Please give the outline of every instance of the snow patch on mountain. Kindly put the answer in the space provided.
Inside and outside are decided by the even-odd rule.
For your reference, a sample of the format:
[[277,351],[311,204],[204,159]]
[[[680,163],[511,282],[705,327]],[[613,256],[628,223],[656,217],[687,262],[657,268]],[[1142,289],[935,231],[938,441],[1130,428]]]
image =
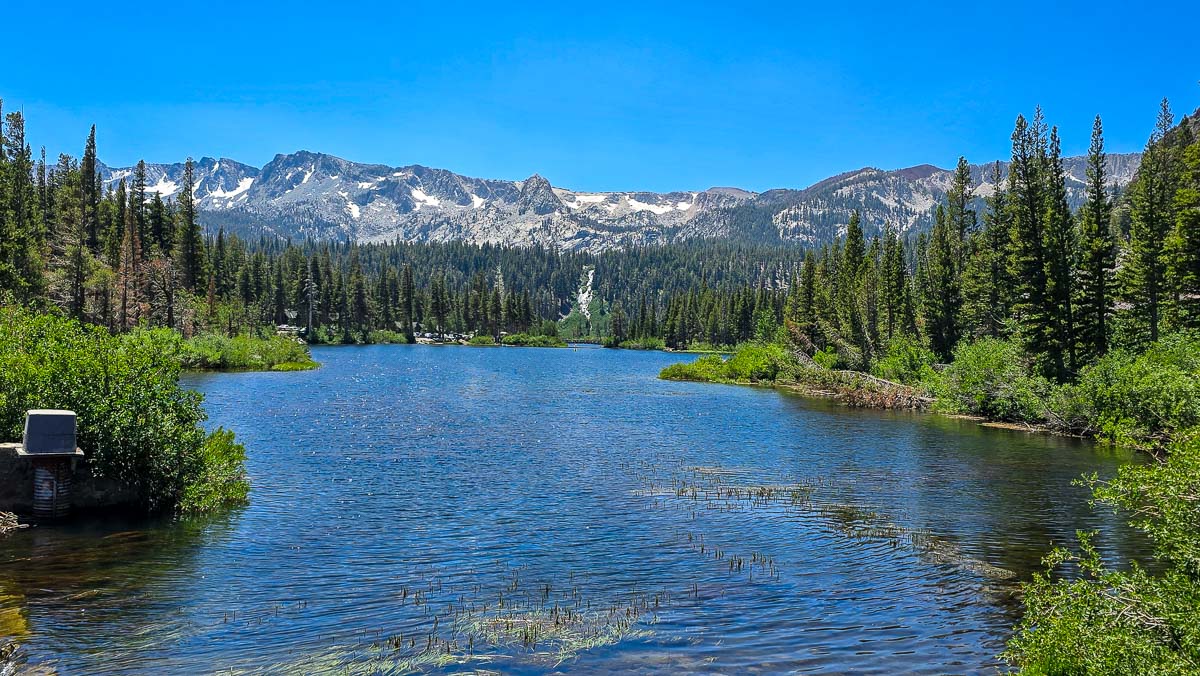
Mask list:
[[178,184],[170,180],[165,175],[159,179],[159,182],[154,185],[145,187],[147,192],[158,193],[161,197],[166,198],[175,194],[179,189]]
[[627,197],[631,209],[635,211],[648,211],[660,215],[664,214],[672,210],[671,206],[656,205],[642,202],[632,197]]
[[419,209],[422,205],[434,207],[436,208],[440,206],[440,200],[437,198],[427,194],[422,190],[418,188],[414,188],[410,192],[413,199],[417,201],[415,207]]
[[208,196],[217,199],[232,199],[241,195],[247,191],[254,182],[254,178],[248,177],[240,180],[236,188],[226,192],[223,188],[219,188],[209,193]]

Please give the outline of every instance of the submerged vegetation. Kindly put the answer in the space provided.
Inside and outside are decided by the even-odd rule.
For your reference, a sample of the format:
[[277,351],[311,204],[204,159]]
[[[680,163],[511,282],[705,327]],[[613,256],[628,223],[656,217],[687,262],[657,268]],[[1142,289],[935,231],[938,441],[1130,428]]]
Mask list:
[[4,438],[21,438],[26,410],[38,408],[64,408],[78,414],[78,441],[93,472],[135,490],[143,507],[151,511],[175,510],[181,513],[197,513],[246,502],[248,487],[244,466],[244,449],[227,430],[205,431],[201,424],[205,418],[199,394],[178,386],[179,363],[174,353],[163,348],[163,336],[154,332],[134,332],[120,337],[54,314],[36,314],[20,308],[0,307],[0,429]]

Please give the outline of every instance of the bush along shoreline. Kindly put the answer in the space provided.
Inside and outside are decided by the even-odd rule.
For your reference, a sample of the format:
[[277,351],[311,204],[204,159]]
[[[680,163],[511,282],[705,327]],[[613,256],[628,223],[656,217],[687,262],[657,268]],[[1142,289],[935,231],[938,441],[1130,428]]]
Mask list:
[[249,490],[244,448],[228,430],[207,431],[201,424],[206,420],[202,394],[179,386],[180,363],[176,353],[164,348],[165,334],[143,330],[115,336],[100,328],[52,314],[38,314],[20,307],[0,307],[0,437],[20,439],[27,409],[58,408],[73,410],[78,414],[78,442],[93,475],[114,481],[137,495],[137,507],[149,513],[172,512],[181,515],[197,515],[246,504]]
[[934,355],[914,341],[894,341],[887,355],[868,373],[831,368],[837,360],[823,351],[811,356],[792,347],[776,343],[746,343],[727,359],[714,354],[664,368],[659,375],[662,379],[720,383],[767,385],[836,399],[852,406],[912,409],[967,416],[1022,429],[1091,438],[1160,455],[1186,431],[1200,426],[1200,336],[1179,332],[1166,336],[1139,353],[1116,349],[1082,370],[1074,382],[1057,384],[1037,374],[1018,342],[988,338],[958,345],[950,365],[936,365]]
[[935,401],[924,388],[891,381],[866,373],[828,368],[804,355],[799,355],[776,343],[748,343],[740,346],[727,359],[720,354],[705,354],[693,362],[673,364],[661,370],[659,377],[668,380],[771,386],[812,396],[831,398],[850,406],[895,409],[929,410]]
[[203,334],[184,339],[176,332],[165,328],[146,332],[154,335],[156,341],[160,341],[161,347],[175,355],[184,371],[300,371],[318,368],[319,364],[312,359],[308,345],[296,338],[280,335],[259,336],[246,334],[230,337],[218,334]]

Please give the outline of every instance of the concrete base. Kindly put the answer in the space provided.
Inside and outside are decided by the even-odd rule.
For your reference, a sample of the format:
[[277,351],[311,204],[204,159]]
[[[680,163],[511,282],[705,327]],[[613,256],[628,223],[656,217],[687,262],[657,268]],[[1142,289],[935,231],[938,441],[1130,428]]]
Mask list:
[[[70,503],[73,513],[79,514],[79,510],[120,507],[136,507],[140,501],[136,491],[112,479],[93,477],[88,458],[72,455],[70,474],[71,490]],[[32,513],[34,505],[34,466],[30,455],[24,454],[20,444],[0,444],[0,510],[25,514]]]

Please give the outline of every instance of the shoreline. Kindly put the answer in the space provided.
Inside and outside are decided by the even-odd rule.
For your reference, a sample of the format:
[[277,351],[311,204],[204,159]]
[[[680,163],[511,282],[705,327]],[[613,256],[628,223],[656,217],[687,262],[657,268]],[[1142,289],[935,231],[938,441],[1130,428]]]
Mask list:
[[[918,394],[914,388],[896,383],[892,384],[911,391],[911,395],[919,398],[921,405],[911,405],[902,399],[898,401],[881,391],[870,392],[868,397],[862,395],[869,390],[847,386],[839,388],[824,387],[797,381],[786,382],[720,379],[666,378],[658,377],[663,380],[675,382],[688,382],[708,384],[746,386],[773,389],[801,396],[835,401],[849,408],[869,408],[879,410],[910,411],[975,422],[979,427],[1092,441],[1098,444],[1106,443],[1096,437],[1069,433],[1043,425],[995,420],[982,416],[941,412],[932,408],[937,399]],[[1156,454],[1130,446],[1131,450],[1145,452],[1152,456]],[[868,374],[858,374],[872,379]],[[829,372],[837,375],[844,372]]]

